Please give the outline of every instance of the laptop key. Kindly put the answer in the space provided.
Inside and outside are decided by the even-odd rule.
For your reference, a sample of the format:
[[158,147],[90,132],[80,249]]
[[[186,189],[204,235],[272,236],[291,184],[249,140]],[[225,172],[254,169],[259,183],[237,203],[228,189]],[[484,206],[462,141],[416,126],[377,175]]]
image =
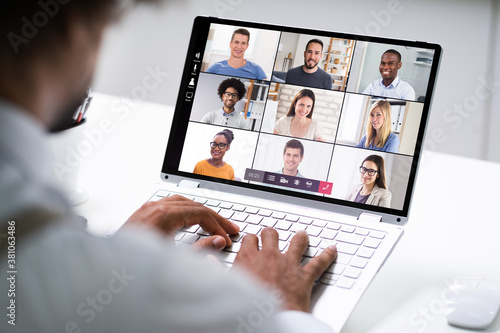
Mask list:
[[260,223],[261,226],[268,227],[274,227],[277,222],[277,220],[273,218],[269,217],[263,217],[265,218],[259,217],[263,220]]
[[291,235],[291,232],[286,231],[282,230],[277,230],[279,238],[279,240],[285,241],[289,239]]
[[363,245],[367,247],[377,249],[381,242],[379,239],[372,238],[368,238],[364,241]]
[[188,226],[186,226],[181,229],[182,230],[189,233],[196,233],[200,227],[199,225],[194,225],[192,226],[186,227]]
[[337,250],[338,252],[345,253],[345,254],[354,255],[357,251],[358,250],[358,246],[346,243],[338,243],[336,244]]
[[221,202],[219,205],[220,208],[227,209],[231,209],[233,205],[230,203],[225,202]]
[[182,239],[181,241],[185,243],[192,244],[197,241],[200,237],[198,235],[194,234],[186,234]]
[[364,247],[365,248],[361,247],[363,248],[360,248],[357,254],[357,256],[358,256],[369,259],[373,256],[375,250]]
[[327,222],[328,221],[320,220],[314,220],[312,224],[314,226],[320,227],[322,228],[326,226]]
[[361,269],[352,267],[347,267],[343,274],[344,276],[356,279],[358,278],[362,271]]
[[237,212],[232,215],[231,219],[237,222],[243,222],[247,219],[248,215],[248,214],[240,212]]
[[291,229],[290,228],[293,222],[290,222],[281,220],[277,222],[275,226],[276,229],[285,230]]
[[194,201],[201,204],[205,204],[207,201],[207,199],[203,198],[195,198]]
[[338,232],[330,229],[323,229],[320,234],[320,237],[323,238],[330,239],[330,240],[334,239]]
[[223,251],[236,253],[240,250],[241,246],[241,243],[237,243],[233,242],[231,246],[226,247]]
[[245,229],[245,233],[250,234],[255,234],[257,235],[261,229],[261,227],[257,225],[247,225]]
[[372,230],[371,232],[370,230],[369,236],[372,237],[379,239],[383,239],[385,237],[385,233],[377,231]]
[[246,213],[251,214],[257,214],[259,211],[259,209],[254,207],[247,207],[245,210]]
[[318,249],[312,247],[308,247],[304,253],[303,256],[306,257],[311,257],[311,258],[317,255],[318,251]]
[[241,212],[245,211],[245,209],[246,207],[242,205],[233,205],[232,210],[239,212]]
[[364,240],[364,237],[362,236],[354,235],[354,234],[339,232],[335,239],[336,240],[340,242],[343,242],[357,245],[361,245]]
[[227,219],[231,218],[231,217],[234,213],[233,211],[225,209],[223,209],[219,212],[219,216],[220,215],[225,218]]
[[272,212],[272,211],[267,210],[263,209],[260,209],[258,213],[258,215],[269,217],[271,216]]
[[306,228],[306,232],[307,232],[309,236],[318,236],[322,230],[322,228],[317,227],[313,226],[309,226]]
[[341,227],[341,231],[348,233],[353,233],[355,231],[355,227],[347,225],[342,225]]
[[272,217],[280,220],[284,219],[286,214],[279,212],[273,212],[272,215]]
[[263,218],[261,216],[255,215],[249,215],[246,220],[247,223],[254,224],[259,224]]
[[205,205],[213,207],[215,207],[219,206],[220,203],[221,202],[216,200],[210,199],[205,203]]
[[358,257],[352,257],[354,258],[350,261],[350,265],[354,267],[361,268],[365,268],[369,260]]
[[340,277],[338,281],[336,282],[336,286],[346,289],[351,289],[353,286],[356,280],[351,278],[344,277]]

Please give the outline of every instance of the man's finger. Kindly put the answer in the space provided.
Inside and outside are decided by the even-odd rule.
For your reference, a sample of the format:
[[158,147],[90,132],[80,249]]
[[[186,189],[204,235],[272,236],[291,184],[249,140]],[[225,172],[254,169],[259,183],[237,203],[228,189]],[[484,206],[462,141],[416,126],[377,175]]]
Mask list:
[[309,241],[308,236],[306,232],[302,230],[299,230],[294,236],[290,242],[289,247],[287,251],[287,253],[300,262],[304,253],[308,246]]
[[241,242],[240,252],[253,251],[257,251],[258,249],[258,238],[256,235],[252,234],[248,234],[243,237],[243,238]]
[[268,227],[267,227],[263,229],[261,233],[262,245],[263,248],[272,248],[277,249],[278,247],[278,234],[276,230],[272,228]]
[[220,251],[226,247],[226,240],[222,237],[218,235],[215,235],[199,240],[193,244],[193,248],[201,250],[213,250]]
[[306,272],[311,276],[314,281],[336,260],[337,256],[337,248],[333,245],[328,247],[324,250],[318,255],[314,257],[311,261],[303,267]]

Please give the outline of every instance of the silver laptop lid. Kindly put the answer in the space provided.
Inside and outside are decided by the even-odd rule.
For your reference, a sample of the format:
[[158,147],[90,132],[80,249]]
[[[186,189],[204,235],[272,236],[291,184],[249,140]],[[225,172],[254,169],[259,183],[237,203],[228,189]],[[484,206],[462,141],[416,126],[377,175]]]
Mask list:
[[441,53],[440,45],[435,44],[237,21],[208,17],[197,17],[194,24],[173,120],[172,128],[162,169],[162,179],[175,182],[188,179],[196,186],[292,203],[400,224],[404,224],[407,220]]

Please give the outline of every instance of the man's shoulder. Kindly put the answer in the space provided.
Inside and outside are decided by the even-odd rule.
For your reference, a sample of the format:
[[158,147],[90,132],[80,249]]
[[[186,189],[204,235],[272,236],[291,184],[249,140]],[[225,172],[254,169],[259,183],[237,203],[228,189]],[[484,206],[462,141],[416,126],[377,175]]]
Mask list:
[[306,74],[303,69],[301,64],[301,66],[295,67],[290,69],[287,73],[298,74]]
[[223,61],[216,62],[209,67],[208,71],[218,70],[219,69],[224,68],[228,66],[227,60],[221,60]]

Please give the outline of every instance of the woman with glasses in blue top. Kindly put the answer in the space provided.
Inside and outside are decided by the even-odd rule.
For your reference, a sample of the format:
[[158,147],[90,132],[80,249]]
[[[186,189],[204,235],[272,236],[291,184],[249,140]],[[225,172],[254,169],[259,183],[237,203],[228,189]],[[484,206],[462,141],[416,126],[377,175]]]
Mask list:
[[203,160],[197,163],[194,169],[194,173],[213,177],[231,180],[235,180],[234,169],[230,165],[223,161],[225,153],[230,149],[230,145],[234,138],[233,132],[228,129],[224,129],[224,130],[216,134],[210,144],[210,151],[211,157]]
[[346,198],[346,200],[361,203],[378,206],[390,208],[391,204],[392,194],[387,188],[385,174],[385,166],[384,159],[378,155],[371,155],[366,157],[359,168],[361,184],[354,186]]

